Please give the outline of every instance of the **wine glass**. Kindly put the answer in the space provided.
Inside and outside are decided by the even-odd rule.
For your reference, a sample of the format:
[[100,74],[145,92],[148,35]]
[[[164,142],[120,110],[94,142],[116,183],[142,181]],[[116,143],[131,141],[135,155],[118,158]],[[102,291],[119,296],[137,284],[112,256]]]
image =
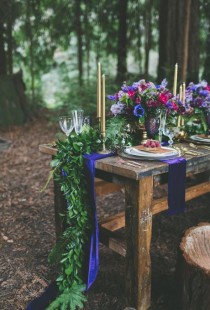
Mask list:
[[82,131],[83,126],[84,112],[83,110],[73,110],[72,112],[74,127],[75,131],[77,135],[81,133]]
[[69,136],[74,127],[73,119],[71,117],[67,116],[60,116],[59,119],[59,123],[61,130],[65,133],[67,137]]
[[161,110],[159,116],[160,119],[159,124],[159,140],[161,144],[162,141],[162,136],[164,128],[165,128],[166,122],[167,111],[165,110]]
[[163,134],[169,138],[168,144],[169,142],[169,147],[172,147],[173,143],[173,138],[178,136],[180,131],[180,129],[181,128],[170,125],[165,125],[163,129]]

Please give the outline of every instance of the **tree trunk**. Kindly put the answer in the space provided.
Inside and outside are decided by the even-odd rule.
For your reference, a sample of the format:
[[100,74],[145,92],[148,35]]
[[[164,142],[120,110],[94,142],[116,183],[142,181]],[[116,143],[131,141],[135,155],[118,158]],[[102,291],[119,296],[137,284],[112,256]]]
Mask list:
[[27,14],[26,19],[27,28],[27,32],[30,44],[29,46],[30,64],[31,83],[31,91],[32,103],[34,103],[35,95],[35,85],[34,66],[34,46],[33,33],[32,26],[30,21],[30,17],[32,13],[32,5],[31,0],[28,0],[26,6],[27,4],[27,8],[26,10]]
[[177,63],[178,37],[177,18],[178,5],[177,0],[160,0],[159,19],[159,53],[158,76],[158,80],[161,80],[166,77],[171,87],[173,80],[174,65]]
[[189,45],[188,52],[188,58],[187,75],[186,82],[188,83],[192,81],[196,83],[199,79],[199,65],[200,61],[199,54],[199,45],[200,47],[199,40],[200,19],[199,9],[200,11],[199,5],[199,1],[197,0],[191,0],[191,6],[190,11],[191,9],[191,14],[189,32],[189,37],[188,41]]
[[167,64],[166,59],[167,61],[167,55],[166,42],[168,22],[168,9],[169,1],[167,0],[161,0],[159,6],[159,54],[158,73],[158,81],[164,80],[162,79],[166,77],[167,68]]
[[153,0],[147,0],[147,3],[145,13],[145,63],[144,70],[145,78],[147,81],[148,77],[149,61],[149,54],[151,47],[151,28],[152,10]]
[[82,85],[83,83],[83,68],[82,64],[83,60],[82,47],[82,35],[81,18],[81,0],[76,0],[76,24],[77,42],[78,60],[78,65],[79,75],[78,79],[79,85]]
[[118,51],[117,55],[118,59],[117,70],[117,78],[116,76],[117,83],[122,83],[125,79],[126,81],[127,73],[127,64],[126,60],[127,56],[127,7],[128,1],[126,0],[119,0],[119,20],[118,39]]
[[89,84],[90,72],[90,31],[88,19],[89,14],[88,1],[86,1],[86,6],[85,15],[84,19],[85,17],[85,43],[86,49],[87,65],[87,78]]
[[[4,34],[5,32],[3,19],[1,16],[0,21],[0,76],[2,76],[6,75],[6,60],[5,47]],[[0,13],[2,12],[3,14],[3,4],[1,0],[0,1]]]
[[176,298],[181,301],[181,304],[176,307],[177,309],[188,310],[208,310],[210,303],[210,263],[210,223],[201,223],[196,227],[192,227],[186,231],[184,236],[180,245],[180,250],[177,263],[177,281],[176,285],[180,295]]
[[12,34],[13,22],[12,17],[13,3],[12,1],[8,1],[8,5],[7,20],[7,47],[8,45],[7,54],[7,73],[10,75],[12,75],[13,71],[13,43]]
[[181,48],[180,63],[180,77],[181,81],[186,81],[188,66],[188,55],[189,37],[190,18],[190,14],[191,0],[185,0],[184,5],[184,10],[183,27],[183,31]]
[[[206,42],[206,54],[204,66],[204,71],[202,76],[205,80],[210,82],[210,19],[209,17],[208,26],[208,32]],[[208,10],[210,9],[210,3],[207,7],[207,11]]]

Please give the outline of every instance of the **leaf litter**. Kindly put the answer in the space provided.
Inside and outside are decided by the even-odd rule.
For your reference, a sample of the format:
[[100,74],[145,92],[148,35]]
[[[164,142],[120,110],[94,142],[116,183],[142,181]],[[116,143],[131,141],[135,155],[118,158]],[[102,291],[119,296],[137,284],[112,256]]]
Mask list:
[[[6,129],[0,128],[0,137],[13,141],[10,147],[0,153],[0,273],[0,310],[23,310],[32,299],[40,295],[50,282],[58,276],[58,267],[48,264],[48,255],[55,241],[54,197],[53,188],[53,181],[49,182],[47,189],[41,193],[49,174],[51,157],[38,151],[39,144],[52,142],[59,131],[57,123],[50,122],[51,116],[48,111],[47,115],[42,116],[23,126],[12,126]],[[170,217],[164,212],[154,217],[153,226],[151,251],[152,267],[152,297],[151,310],[162,310],[175,309],[176,294],[175,296],[174,278],[176,270],[176,260],[177,250],[183,234],[186,229],[203,221],[210,221],[210,211],[208,206],[209,194],[187,203],[188,211],[184,214]],[[125,298],[125,259],[100,244],[100,269],[96,281],[87,293],[88,300],[85,306],[85,310],[122,310],[126,308]],[[124,196],[122,191],[97,198],[98,218],[113,214],[122,210],[124,202]]]

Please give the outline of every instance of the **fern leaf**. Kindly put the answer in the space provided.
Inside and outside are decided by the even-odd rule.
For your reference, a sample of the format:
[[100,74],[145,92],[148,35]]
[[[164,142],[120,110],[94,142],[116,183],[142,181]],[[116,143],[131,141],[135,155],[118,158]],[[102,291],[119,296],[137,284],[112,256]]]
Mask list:
[[50,304],[46,310],[59,310],[57,309],[66,310],[70,310],[83,309],[84,305],[84,302],[88,301],[87,300],[83,293],[85,289],[85,285],[82,285],[74,284],[69,288],[67,289],[62,293]]

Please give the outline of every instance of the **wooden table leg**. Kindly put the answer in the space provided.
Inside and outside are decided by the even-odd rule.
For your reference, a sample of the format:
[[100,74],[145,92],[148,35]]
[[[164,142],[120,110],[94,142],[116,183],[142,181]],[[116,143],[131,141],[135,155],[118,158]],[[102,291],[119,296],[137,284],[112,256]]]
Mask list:
[[143,178],[138,181],[131,181],[125,185],[126,215],[126,236],[127,240],[126,269],[126,302],[128,306],[134,307],[138,310],[145,310],[149,308],[151,300],[151,266],[150,251],[152,228],[152,220],[151,205],[153,197],[153,176]]

